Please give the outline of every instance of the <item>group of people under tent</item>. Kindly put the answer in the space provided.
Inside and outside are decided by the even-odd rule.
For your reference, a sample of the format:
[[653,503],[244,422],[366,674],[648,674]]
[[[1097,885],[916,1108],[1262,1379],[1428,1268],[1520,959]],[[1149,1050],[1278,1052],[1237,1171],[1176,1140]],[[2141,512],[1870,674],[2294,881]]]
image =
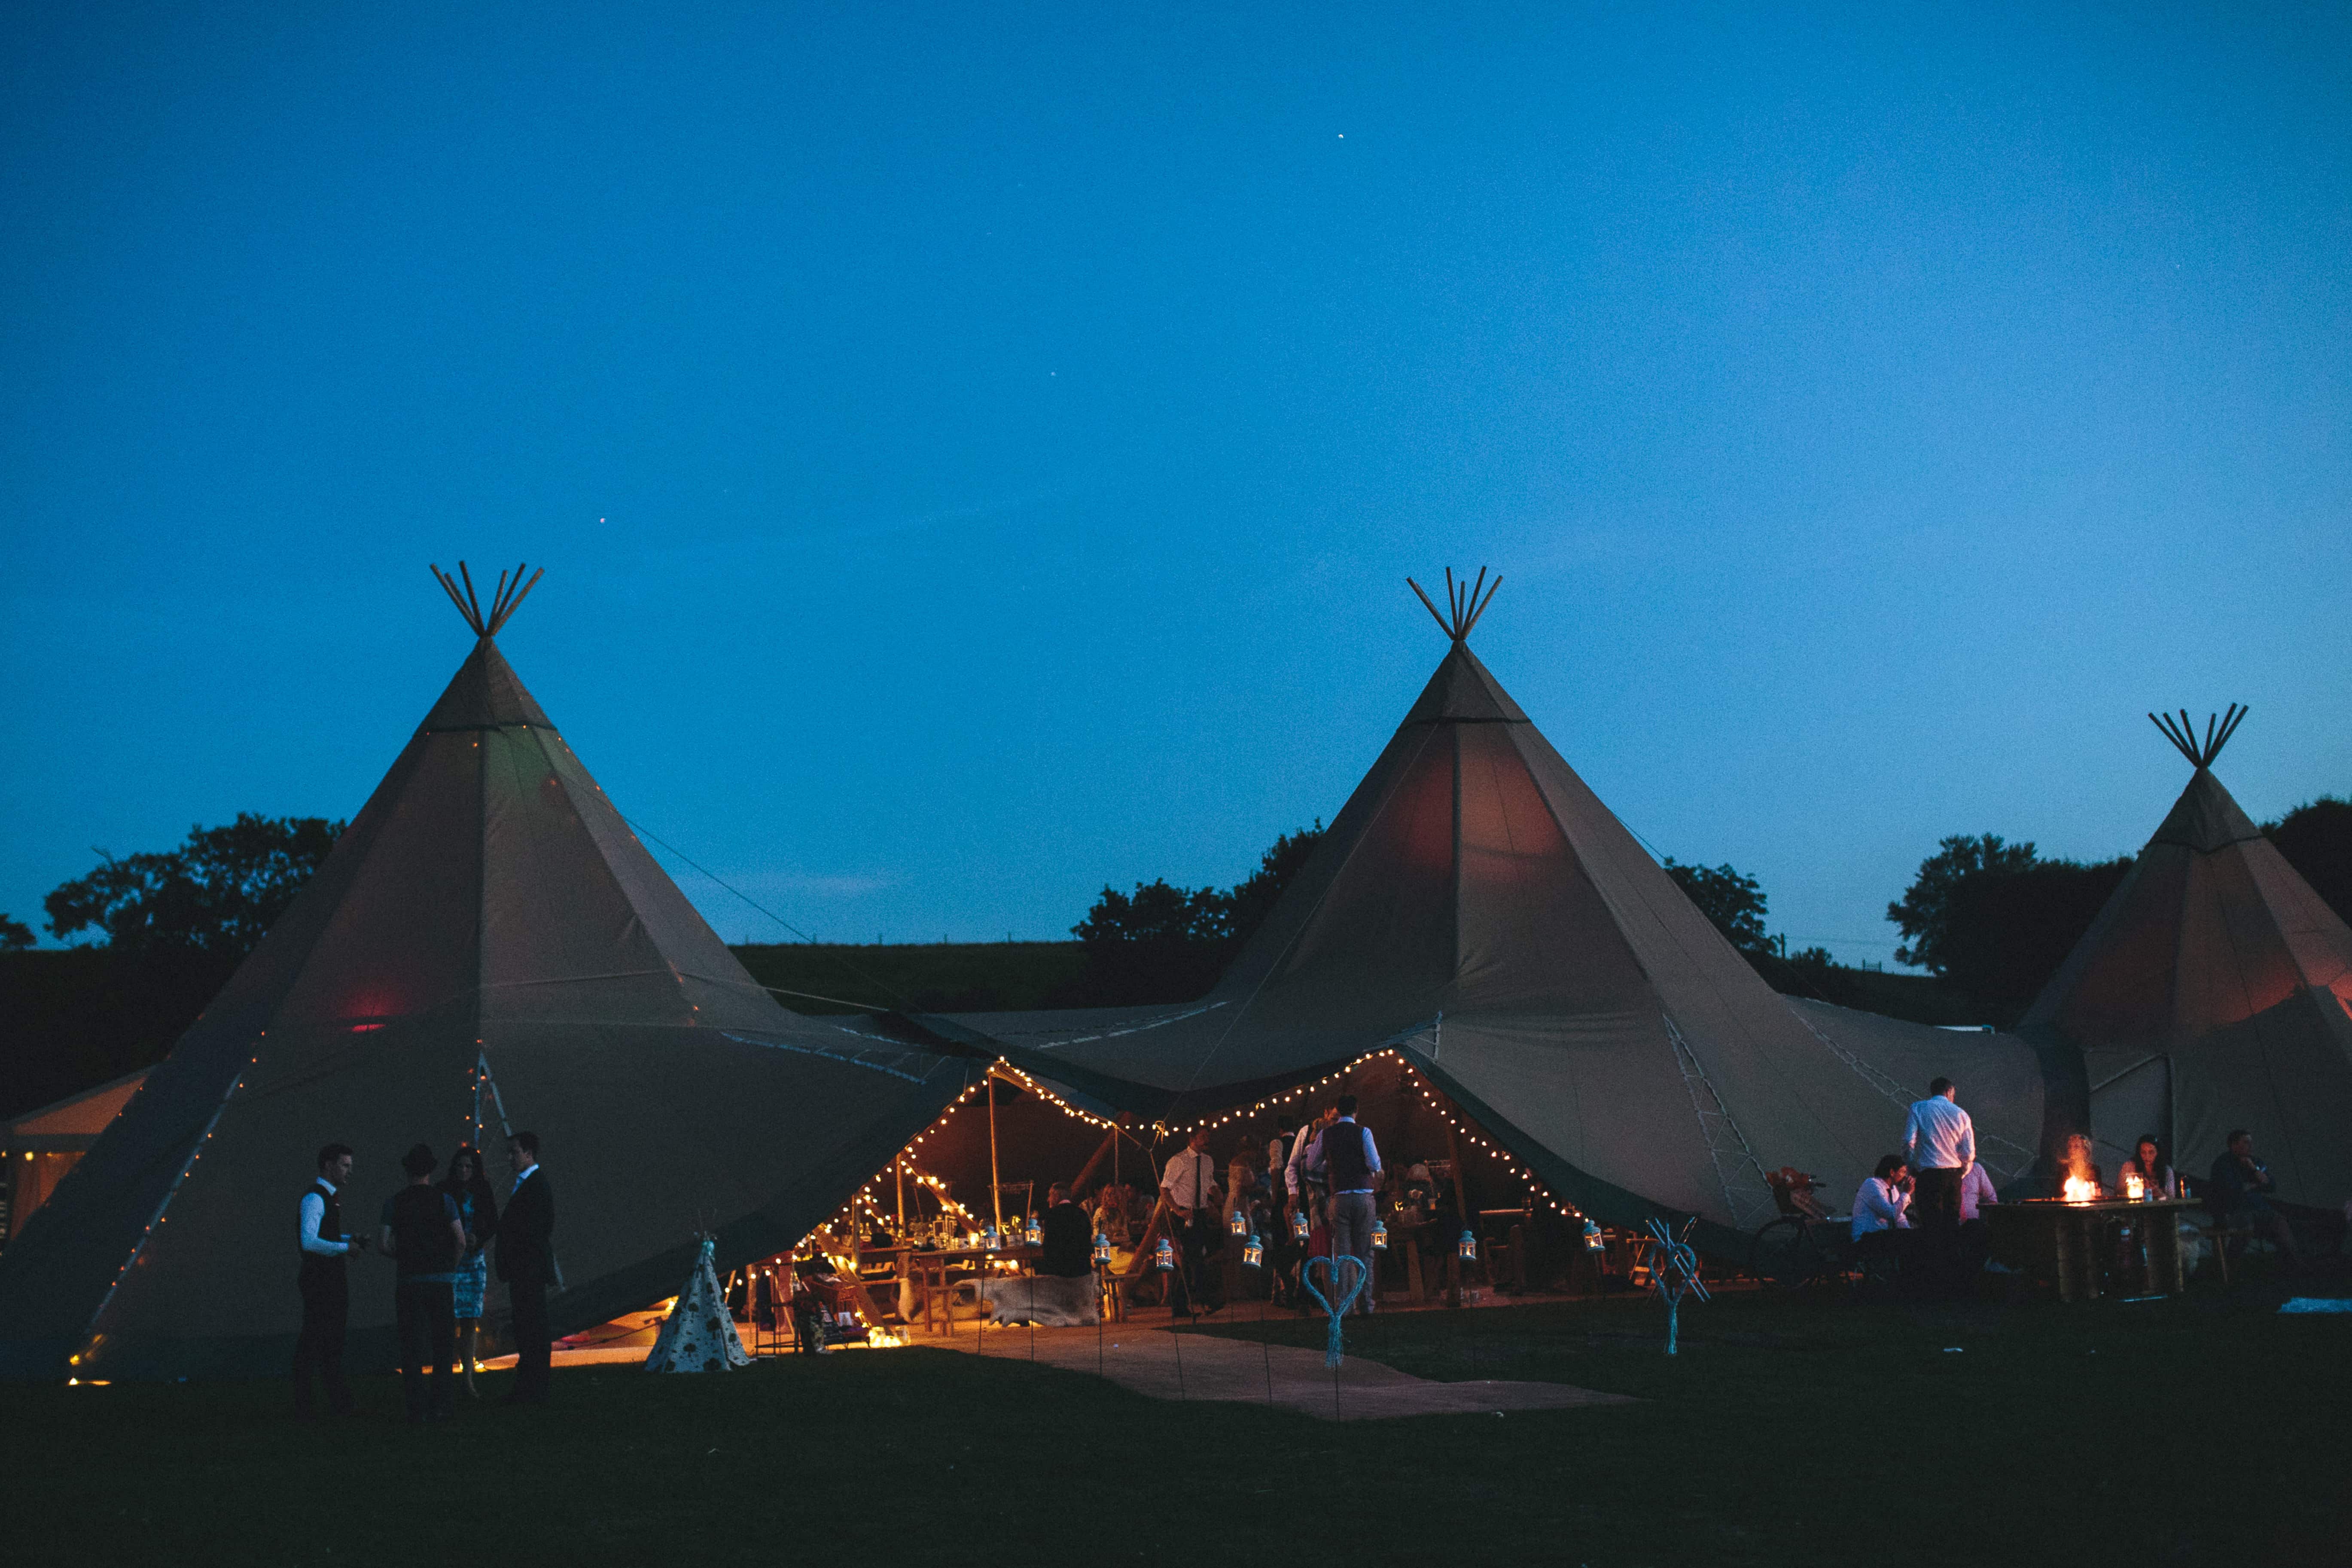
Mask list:
[[[1901,1151],[1884,1155],[1855,1193],[1849,1229],[1857,1258],[1891,1256],[1898,1260],[1906,1287],[1918,1295],[1966,1296],[1990,1258],[1990,1227],[1982,1209],[2000,1202],[1988,1171],[1978,1159],[1974,1127],[1951,1079],[1937,1078],[1927,1097],[1909,1107]],[[2206,1211],[2222,1234],[2221,1246],[2241,1233],[2273,1242],[2288,1272],[2299,1270],[2302,1258],[2292,1228],[2272,1199],[2276,1182],[2254,1152],[2252,1131],[2239,1128],[2227,1135],[2225,1151],[2213,1161],[2204,1191]],[[2151,1131],[2139,1135],[2111,1185],[2105,1183],[2088,1135],[2077,1132],[2068,1138],[2058,1180],[2073,1178],[2089,1197],[2132,1195],[2174,1200],[2189,1194],[2161,1140]]]
[[520,1131],[507,1141],[514,1177],[502,1214],[478,1149],[461,1144],[436,1182],[437,1157],[426,1143],[415,1144],[399,1162],[407,1181],[380,1208],[376,1237],[347,1231],[341,1208],[357,1157],[349,1144],[329,1143],[317,1152],[317,1179],[299,1200],[299,1288],[303,1310],[293,1364],[295,1411],[304,1420],[315,1416],[313,1379],[323,1386],[330,1415],[348,1415],[355,1403],[341,1370],[349,1315],[348,1258],[373,1248],[393,1261],[394,1314],[406,1419],[416,1425],[453,1416],[461,1350],[465,1388],[475,1396],[478,1343],[495,1240],[497,1275],[509,1288],[519,1363],[508,1404],[543,1404],[548,1397],[551,1355],[546,1296],[551,1283],[560,1285],[552,1250],[554,1206],[535,1133]]

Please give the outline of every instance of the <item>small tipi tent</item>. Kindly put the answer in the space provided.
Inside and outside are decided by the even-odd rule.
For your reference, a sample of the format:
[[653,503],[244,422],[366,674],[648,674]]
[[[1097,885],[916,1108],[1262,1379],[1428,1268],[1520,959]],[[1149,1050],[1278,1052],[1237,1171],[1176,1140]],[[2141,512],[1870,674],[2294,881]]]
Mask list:
[[1170,1118],[1211,1111],[1316,1076],[1381,1047],[1396,1049],[1549,1185],[1600,1219],[1637,1228],[1653,1215],[1699,1215],[1701,1246],[1745,1258],[1746,1235],[1776,1212],[1764,1172],[1791,1163],[1849,1193],[1899,1139],[1905,1107],[1939,1072],[1962,1080],[1995,1173],[2005,1181],[2030,1168],[2042,1142],[2043,1076],[2033,1050],[2011,1037],[1958,1036],[1778,996],[1545,739],[1467,644],[1500,579],[1457,582],[1448,573],[1446,609],[1421,595],[1450,641],[1441,665],[1266,921],[1209,996],[1152,1020],[1112,1013],[965,1016],[955,1021],[1002,1044],[1019,1065],[1109,1104]]
[[693,1269],[661,1325],[645,1365],[646,1371],[660,1373],[725,1372],[751,1364],[719,1282],[714,1263],[716,1237],[703,1235]]
[[[789,1015],[755,984],[642,847],[503,658],[494,638],[539,577],[502,576],[486,614],[461,563],[458,581],[440,578],[477,637],[470,653],[311,882],[0,1259],[0,1375],[111,1377],[270,1372],[288,1363],[296,1326],[294,1208],[323,1143],[353,1144],[360,1161],[343,1212],[360,1230],[396,1183],[392,1152],[422,1139],[440,1151],[524,1126],[540,1133],[562,1208],[555,1248],[568,1286],[550,1304],[557,1331],[585,1327],[668,1296],[697,1254],[681,1234],[689,1216],[716,1216],[721,1257],[737,1262],[789,1248],[963,1088],[965,1064]],[[351,1360],[361,1367],[391,1361],[393,1290],[376,1258],[353,1260]]]
[[2234,704],[2197,735],[2187,714],[2150,718],[2193,767],[2189,783],[2115,892],[2023,1019],[2020,1033],[2080,1049],[2088,1072],[2093,1130],[2112,1165],[2145,1131],[2167,1139],[2182,1173],[2201,1176],[2234,1127],[2252,1131],[2286,1202],[2333,1208],[2352,1194],[2352,931],[2286,862],[2210,771],[2247,711]]

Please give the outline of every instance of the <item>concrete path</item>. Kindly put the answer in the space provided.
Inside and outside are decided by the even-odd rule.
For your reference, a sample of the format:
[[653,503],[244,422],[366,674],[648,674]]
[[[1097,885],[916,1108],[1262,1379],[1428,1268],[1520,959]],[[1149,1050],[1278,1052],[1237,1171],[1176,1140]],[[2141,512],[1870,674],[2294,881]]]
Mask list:
[[[1268,1404],[1326,1420],[1363,1420],[1422,1415],[1479,1414],[1631,1404],[1631,1397],[1556,1384],[1505,1381],[1432,1382],[1349,1353],[1335,1375],[1319,1351],[1256,1342],[1131,1322],[1093,1327],[1034,1330],[1034,1360],[1043,1365],[1098,1375],[1154,1398]],[[1031,1330],[1019,1326],[988,1329],[976,1336],[968,1325],[957,1336],[915,1336],[916,1344],[1015,1362],[1032,1359]]]

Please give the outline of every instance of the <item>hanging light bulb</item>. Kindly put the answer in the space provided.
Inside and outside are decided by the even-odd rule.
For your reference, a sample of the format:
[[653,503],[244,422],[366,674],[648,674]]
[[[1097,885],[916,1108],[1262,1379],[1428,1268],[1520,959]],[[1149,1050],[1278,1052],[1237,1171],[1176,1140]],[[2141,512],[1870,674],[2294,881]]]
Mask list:
[[1478,1249],[1476,1238],[1473,1231],[1466,1227],[1461,1234],[1457,1246],[1457,1255],[1464,1262],[1475,1263],[1478,1258]]
[[1155,1268],[1161,1271],[1172,1271],[1175,1267],[1174,1250],[1171,1242],[1167,1237],[1161,1237],[1154,1248]]
[[1244,1211],[1237,1205],[1229,1215],[1228,1225],[1230,1233],[1237,1237],[1243,1237],[1250,1234],[1250,1225]]
[[1371,1234],[1371,1246],[1374,1251],[1384,1251],[1388,1249],[1390,1243],[1389,1232],[1384,1221],[1376,1219]]
[[1265,1255],[1264,1242],[1256,1234],[1251,1233],[1242,1250],[1242,1262],[1245,1267],[1255,1268],[1263,1266]]

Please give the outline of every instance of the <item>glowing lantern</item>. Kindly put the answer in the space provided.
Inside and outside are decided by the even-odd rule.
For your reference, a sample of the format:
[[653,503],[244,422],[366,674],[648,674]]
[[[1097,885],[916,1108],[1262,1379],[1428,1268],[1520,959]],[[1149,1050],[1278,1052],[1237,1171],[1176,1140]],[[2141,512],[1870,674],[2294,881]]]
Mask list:
[[1588,1217],[1583,1221],[1582,1235],[1584,1247],[1590,1252],[1597,1254],[1605,1252],[1605,1238],[1600,1226]]
[[1175,1267],[1174,1250],[1171,1241],[1163,1236],[1158,1242],[1154,1251],[1155,1268],[1161,1271],[1172,1271]]
[[1097,1231],[1093,1241],[1092,1261],[1098,1266],[1108,1266],[1112,1260],[1112,1247],[1107,1233]]
[[1231,1234],[1237,1237],[1244,1237],[1250,1234],[1250,1226],[1244,1211],[1238,1206],[1232,1211],[1227,1224]]
[[2087,1179],[2069,1175],[2063,1183],[2063,1195],[2065,1202],[2086,1204],[2095,1201],[2098,1196],[2098,1188],[2095,1183]]
[[1302,1208],[1293,1212],[1291,1227],[1294,1238],[1304,1243],[1311,1238],[1311,1223],[1306,1211]]
[[2124,1175],[2125,1194],[2128,1202],[2143,1202],[2147,1196],[2145,1181],[2137,1171],[2126,1171]]
[[1388,1249],[1390,1242],[1389,1232],[1384,1221],[1376,1220],[1371,1235],[1370,1245],[1375,1251],[1384,1251]]
[[992,1223],[985,1227],[982,1233],[982,1247],[989,1252],[995,1252],[1001,1249],[1002,1239],[996,1226]]
[[1478,1247],[1475,1233],[1466,1227],[1462,1233],[1457,1243],[1457,1253],[1462,1261],[1475,1264],[1478,1259]]
[[1039,1216],[1034,1214],[1029,1216],[1024,1234],[1024,1239],[1027,1245],[1033,1247],[1042,1246],[1043,1240],[1042,1220]]
[[1242,1251],[1242,1262],[1246,1267],[1255,1268],[1263,1266],[1265,1256],[1264,1243],[1260,1237],[1253,1233],[1248,1237]]

